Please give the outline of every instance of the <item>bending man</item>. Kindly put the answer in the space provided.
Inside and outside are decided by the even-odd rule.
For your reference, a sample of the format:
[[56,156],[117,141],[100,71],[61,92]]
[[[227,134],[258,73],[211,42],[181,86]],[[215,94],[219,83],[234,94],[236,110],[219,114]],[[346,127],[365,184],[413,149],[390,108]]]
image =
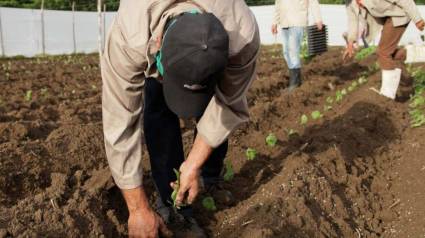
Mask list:
[[[102,102],[104,135],[108,161],[116,184],[121,189],[129,210],[128,226],[130,237],[157,237],[159,231],[167,232],[163,221],[168,222],[168,215],[171,210],[171,183],[177,180],[172,170],[177,168],[181,172],[180,185],[176,201],[177,205],[190,204],[194,201],[199,191],[201,176],[208,183],[215,183],[220,174],[227,149],[227,137],[239,125],[248,120],[248,111],[246,93],[255,76],[256,60],[259,49],[259,41],[258,28],[254,16],[243,0],[212,1],[208,0],[179,1],[175,0],[162,1],[156,0],[127,0],[121,1],[118,13],[109,32],[102,62],[103,92]],[[160,196],[160,216],[152,209],[142,184],[142,135],[144,135],[150,159],[152,174]],[[191,150],[187,158],[184,157],[182,138],[178,118],[198,118],[196,136]],[[204,237],[204,234],[192,217],[193,213],[189,206],[179,211],[188,223],[194,237]]]

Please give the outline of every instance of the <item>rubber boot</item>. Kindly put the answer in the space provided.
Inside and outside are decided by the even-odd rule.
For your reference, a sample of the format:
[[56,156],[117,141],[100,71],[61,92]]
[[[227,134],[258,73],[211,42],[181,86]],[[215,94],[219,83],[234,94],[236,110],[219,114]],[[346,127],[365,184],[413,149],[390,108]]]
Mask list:
[[301,85],[301,69],[299,68],[297,69],[289,69],[290,76],[289,83],[288,91],[290,92]]
[[401,73],[401,69],[397,68],[393,70],[382,70],[382,82],[380,92],[381,95],[385,96],[394,100],[396,96],[397,91],[400,81]]

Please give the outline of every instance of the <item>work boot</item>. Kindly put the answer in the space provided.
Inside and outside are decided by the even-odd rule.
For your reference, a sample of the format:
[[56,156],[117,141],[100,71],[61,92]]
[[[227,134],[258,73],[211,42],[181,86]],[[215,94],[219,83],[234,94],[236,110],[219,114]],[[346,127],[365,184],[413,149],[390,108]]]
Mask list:
[[299,68],[297,69],[289,69],[290,76],[289,83],[288,91],[290,92],[301,85],[301,69]]
[[205,232],[199,225],[195,219],[191,216],[186,216],[179,213],[177,213],[175,219],[176,219],[173,225],[176,229],[175,228],[176,232],[174,234],[176,238],[207,238],[207,234]]
[[393,70],[382,70],[382,80],[380,92],[381,95],[385,96],[394,100],[396,96],[397,90],[399,86],[401,74],[401,69],[397,68]]

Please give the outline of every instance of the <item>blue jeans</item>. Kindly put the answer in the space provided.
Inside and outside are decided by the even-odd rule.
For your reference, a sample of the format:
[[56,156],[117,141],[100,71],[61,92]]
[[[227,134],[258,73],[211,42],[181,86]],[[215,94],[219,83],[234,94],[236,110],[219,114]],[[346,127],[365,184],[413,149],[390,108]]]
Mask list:
[[289,69],[296,69],[301,68],[301,61],[300,57],[301,47],[303,39],[304,33],[304,27],[290,27],[288,28],[283,28],[282,30],[283,44],[283,54],[286,61]]

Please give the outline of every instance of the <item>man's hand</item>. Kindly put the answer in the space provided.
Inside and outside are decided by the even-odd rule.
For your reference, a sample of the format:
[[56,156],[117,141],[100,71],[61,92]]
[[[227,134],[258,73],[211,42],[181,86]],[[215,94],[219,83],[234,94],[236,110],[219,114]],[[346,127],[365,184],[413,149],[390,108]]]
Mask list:
[[273,35],[276,35],[278,32],[277,28],[277,24],[273,24],[271,28],[271,31]]
[[421,21],[416,22],[416,24],[415,24],[418,30],[423,31],[425,27],[425,23],[423,19],[419,20]]
[[317,28],[320,32],[323,28],[323,23],[324,22],[320,21],[316,23]]
[[[180,170],[181,174],[180,175],[180,183],[176,198],[176,205],[181,206],[185,204],[192,204],[195,200],[200,190],[200,169],[192,163],[186,161],[181,165]],[[173,182],[172,186],[174,189],[175,185]],[[187,199],[186,197],[187,194]]]
[[128,230],[130,238],[157,238],[160,234],[164,237],[172,237],[172,233],[168,230],[161,217],[155,212],[149,209],[145,211],[141,210],[132,211],[129,216],[128,223]]
[[150,208],[148,200],[143,188],[139,187],[140,188],[122,190],[122,193],[126,202],[129,212],[128,227],[129,233],[129,237],[134,238],[157,238],[160,232],[164,237],[172,237],[172,233],[167,228],[161,218]]
[[[180,180],[179,189],[177,193],[176,200],[176,205],[180,206],[184,204],[189,204],[193,203],[200,190],[200,173],[202,165],[206,162],[213,150],[213,148],[206,143],[198,133],[195,139],[193,146],[185,162],[181,165],[180,170]],[[175,189],[175,182],[170,185]]]
[[347,45],[347,46],[343,54],[343,60],[349,59],[353,57],[354,55],[354,44],[353,42],[349,42]]

